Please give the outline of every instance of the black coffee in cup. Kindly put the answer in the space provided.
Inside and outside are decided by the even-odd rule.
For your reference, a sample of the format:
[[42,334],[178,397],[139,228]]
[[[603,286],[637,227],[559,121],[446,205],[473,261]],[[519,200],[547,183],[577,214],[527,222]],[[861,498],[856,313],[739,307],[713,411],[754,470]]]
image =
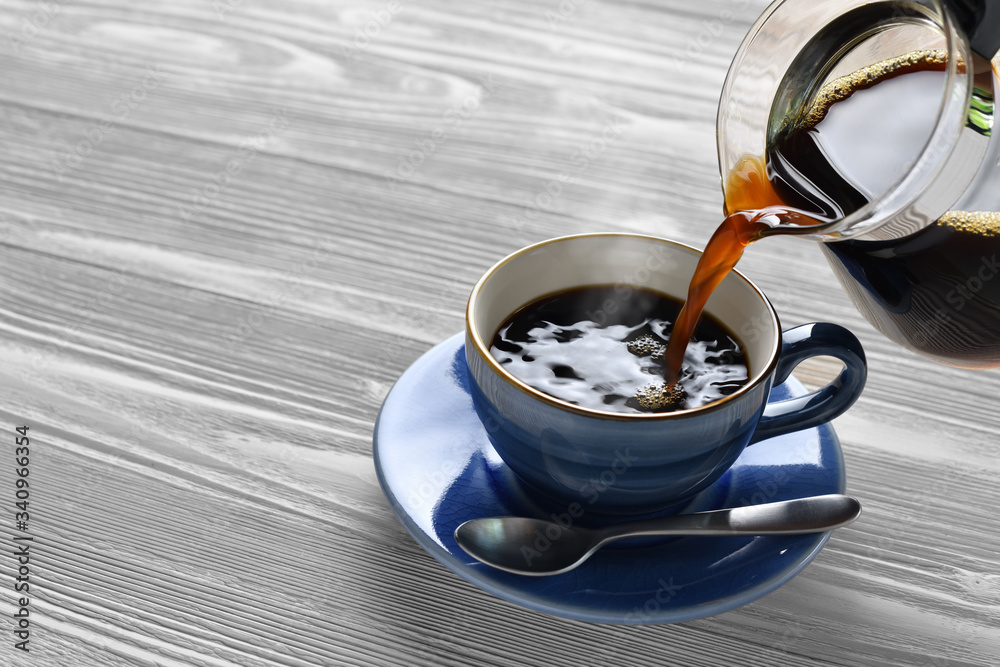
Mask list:
[[687,348],[679,382],[672,389],[664,381],[664,351],[682,302],[670,296],[643,288],[621,285],[577,288],[546,296],[519,309],[504,322],[492,339],[491,353],[509,373],[536,389],[564,401],[590,409],[627,413],[666,412],[700,407],[730,395],[748,382],[749,370],[743,347],[729,330],[710,314],[703,315]]

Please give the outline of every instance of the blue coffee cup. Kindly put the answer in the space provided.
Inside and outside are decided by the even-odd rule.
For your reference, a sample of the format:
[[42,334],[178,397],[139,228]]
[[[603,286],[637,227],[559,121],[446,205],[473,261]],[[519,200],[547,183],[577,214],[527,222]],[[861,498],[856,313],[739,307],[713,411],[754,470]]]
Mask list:
[[[465,346],[474,406],[498,454],[530,492],[571,508],[574,503],[587,512],[612,515],[640,515],[663,511],[686,503],[724,474],[747,446],[768,438],[822,424],[845,412],[861,394],[867,375],[865,356],[857,337],[843,327],[828,323],[807,324],[782,333],[774,308],[760,290],[737,271],[727,277],[709,300],[707,310],[738,336],[748,360],[750,381],[731,395],[702,407],[667,413],[628,414],[584,408],[543,393],[512,375],[492,357],[489,347],[496,330],[519,308],[544,296],[583,286],[643,287],[674,296],[683,295],[701,253],[696,249],[660,238],[627,234],[589,234],[552,239],[515,252],[492,267],[475,286],[468,302]],[[823,388],[799,398],[768,403],[771,386],[783,382],[800,362],[813,356],[832,356],[846,365],[835,380]]]

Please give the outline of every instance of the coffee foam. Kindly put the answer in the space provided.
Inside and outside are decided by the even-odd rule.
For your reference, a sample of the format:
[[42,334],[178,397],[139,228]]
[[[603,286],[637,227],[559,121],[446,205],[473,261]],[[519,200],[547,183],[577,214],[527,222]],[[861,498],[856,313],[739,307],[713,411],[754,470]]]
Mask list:
[[804,118],[797,125],[797,129],[806,130],[815,126],[823,120],[833,105],[849,97],[856,92],[873,86],[889,77],[903,74],[910,70],[925,68],[929,65],[942,69],[947,66],[948,59],[947,50],[921,50],[875,63],[825,84],[817,94]]
[[641,356],[648,356],[653,359],[657,359],[662,357],[666,350],[666,345],[658,341],[648,334],[628,342],[627,347],[631,353]]
[[938,224],[949,227],[958,231],[985,237],[1000,237],[1000,212],[981,212],[949,211],[938,220]]
[[639,405],[647,411],[657,411],[669,406],[676,405],[684,401],[687,397],[685,390],[679,384],[668,385],[664,383],[652,383],[637,390],[635,397]]

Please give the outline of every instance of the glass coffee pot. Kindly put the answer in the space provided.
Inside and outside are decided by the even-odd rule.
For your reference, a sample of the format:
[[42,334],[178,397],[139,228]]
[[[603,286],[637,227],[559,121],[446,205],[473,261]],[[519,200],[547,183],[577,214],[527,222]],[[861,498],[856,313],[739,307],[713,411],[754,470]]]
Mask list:
[[824,254],[860,312],[888,338],[936,361],[964,368],[1000,367],[1000,138],[994,136],[994,94],[1000,87],[1000,0],[827,0],[781,0],[771,5],[752,27],[733,60],[722,94],[718,123],[719,159],[729,211],[732,178],[748,158],[762,160],[777,197],[809,213],[818,224],[775,227],[776,233],[795,233],[821,241]]

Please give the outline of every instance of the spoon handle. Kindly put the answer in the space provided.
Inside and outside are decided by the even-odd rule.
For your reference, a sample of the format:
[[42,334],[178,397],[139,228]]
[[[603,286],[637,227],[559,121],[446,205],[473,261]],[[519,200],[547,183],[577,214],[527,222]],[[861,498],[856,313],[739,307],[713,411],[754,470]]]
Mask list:
[[684,535],[702,535],[725,536],[799,534],[817,532],[826,532],[853,522],[861,514],[861,505],[854,497],[837,494],[826,495],[727,509],[664,517],[622,524],[600,531],[601,544],[628,537]]

